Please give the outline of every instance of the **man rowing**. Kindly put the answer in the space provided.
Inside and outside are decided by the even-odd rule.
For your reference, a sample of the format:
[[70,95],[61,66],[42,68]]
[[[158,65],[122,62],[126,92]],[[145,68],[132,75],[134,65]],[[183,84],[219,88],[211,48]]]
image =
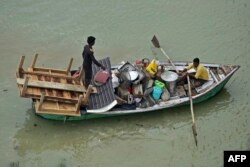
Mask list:
[[[201,64],[199,58],[194,58],[193,61],[193,63],[189,64],[190,65],[184,68],[184,70],[178,75],[181,75],[177,81],[177,84],[181,84],[186,83],[187,76],[188,74],[190,78],[194,80],[194,87],[198,87],[204,84],[208,79],[208,72],[206,68]],[[191,69],[193,69],[196,71],[191,73],[190,73],[187,71]]]

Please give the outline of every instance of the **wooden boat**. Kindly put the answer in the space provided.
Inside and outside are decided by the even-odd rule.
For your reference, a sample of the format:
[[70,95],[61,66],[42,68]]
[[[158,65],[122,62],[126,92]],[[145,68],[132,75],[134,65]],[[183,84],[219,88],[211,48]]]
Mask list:
[[[20,96],[30,98],[33,100],[34,107],[36,114],[46,119],[59,120],[80,120],[105,117],[148,112],[158,110],[165,110],[174,107],[189,104],[188,90],[187,85],[182,85],[176,86],[175,91],[167,100],[154,100],[150,94],[145,95],[145,83],[152,79],[152,76],[145,72],[145,70],[141,64],[133,65],[135,64],[126,63],[143,73],[145,78],[137,82],[134,86],[139,84],[144,85],[138,89],[143,91],[128,93],[134,95],[134,99],[140,100],[140,101],[129,104],[129,100],[123,98],[112,85],[112,76],[108,79],[107,83],[101,86],[95,86],[94,82],[92,83],[94,86],[90,87],[86,90],[82,83],[82,77],[75,78],[73,75],[75,71],[69,71],[73,60],[72,58],[66,70],[62,70],[45,68],[41,68],[35,67],[37,56],[37,54],[27,71],[22,68],[24,61],[24,57],[21,58],[16,74]],[[209,71],[209,80],[201,86],[196,88],[192,88],[192,98],[194,103],[198,103],[206,100],[214,96],[221,91],[232,76],[238,70],[240,66],[236,65],[226,65],[205,63],[201,63]],[[125,66],[122,64],[116,65],[111,67],[109,57],[99,61],[106,66],[110,73],[121,72],[121,68]],[[174,62],[175,67],[180,71],[184,69],[184,67],[188,65],[189,62]],[[161,62],[160,65],[166,69],[165,71],[175,71],[169,62]],[[97,73],[100,69],[93,65],[93,74]],[[142,107],[142,103],[146,104],[146,107]],[[80,75],[81,76],[82,71],[79,71]]]

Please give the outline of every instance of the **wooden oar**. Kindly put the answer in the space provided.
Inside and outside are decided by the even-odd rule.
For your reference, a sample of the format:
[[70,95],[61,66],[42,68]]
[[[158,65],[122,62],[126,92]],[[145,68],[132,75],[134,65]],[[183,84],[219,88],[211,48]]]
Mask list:
[[179,73],[179,72],[176,67],[171,60],[164,50],[161,48],[158,40],[155,35],[154,35],[151,41],[152,41],[152,42],[155,47],[160,49],[162,53],[166,56],[169,61],[174,68],[177,73]]
[[196,147],[198,143],[197,138],[197,133],[196,128],[194,115],[193,108],[193,104],[191,90],[190,79],[189,75],[187,75],[188,85],[189,97],[190,103],[190,107],[192,119],[192,124],[193,122],[192,127],[193,133],[195,141]]

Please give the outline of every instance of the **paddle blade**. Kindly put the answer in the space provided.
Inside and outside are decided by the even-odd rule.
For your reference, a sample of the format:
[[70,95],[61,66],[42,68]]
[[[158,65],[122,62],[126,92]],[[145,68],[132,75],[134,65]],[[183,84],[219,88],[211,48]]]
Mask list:
[[194,123],[192,126],[193,134],[196,146],[198,146],[197,133],[196,128]]
[[154,35],[151,41],[152,41],[153,44],[156,48],[160,48],[160,45],[158,40],[155,35]]

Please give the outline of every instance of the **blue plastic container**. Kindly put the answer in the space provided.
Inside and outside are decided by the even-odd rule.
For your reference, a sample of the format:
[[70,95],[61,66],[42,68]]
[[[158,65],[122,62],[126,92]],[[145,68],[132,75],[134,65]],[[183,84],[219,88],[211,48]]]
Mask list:
[[163,89],[157,86],[154,86],[153,89],[152,95],[154,99],[155,100],[159,100],[163,91],[161,90]]

